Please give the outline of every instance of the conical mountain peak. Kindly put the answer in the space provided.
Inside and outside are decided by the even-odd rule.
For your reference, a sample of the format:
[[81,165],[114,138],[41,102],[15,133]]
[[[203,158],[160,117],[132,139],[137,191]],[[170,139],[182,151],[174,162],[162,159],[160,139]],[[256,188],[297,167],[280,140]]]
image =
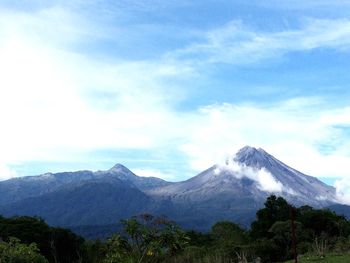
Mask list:
[[127,173],[131,172],[128,168],[123,165],[119,163],[116,164],[111,168],[107,171],[110,172],[119,172],[117,173],[124,172],[124,173],[127,172]]
[[237,162],[241,163],[247,166],[257,167],[258,168],[265,167],[267,163],[271,163],[273,157],[264,150],[261,148],[257,148],[249,146],[246,146],[244,147],[238,151],[233,159],[236,163]]
[[243,156],[243,155],[245,156],[257,154],[260,151],[254,147],[249,146],[245,146],[239,150],[236,155],[239,156]]

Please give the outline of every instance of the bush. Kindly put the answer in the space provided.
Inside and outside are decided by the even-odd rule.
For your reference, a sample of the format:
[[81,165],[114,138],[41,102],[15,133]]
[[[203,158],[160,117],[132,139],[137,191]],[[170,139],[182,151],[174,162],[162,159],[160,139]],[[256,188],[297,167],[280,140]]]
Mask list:
[[43,256],[39,254],[39,250],[34,242],[29,245],[21,244],[19,239],[11,237],[8,243],[1,241],[0,244],[0,263],[31,263],[35,262],[36,263],[48,263],[47,259]]

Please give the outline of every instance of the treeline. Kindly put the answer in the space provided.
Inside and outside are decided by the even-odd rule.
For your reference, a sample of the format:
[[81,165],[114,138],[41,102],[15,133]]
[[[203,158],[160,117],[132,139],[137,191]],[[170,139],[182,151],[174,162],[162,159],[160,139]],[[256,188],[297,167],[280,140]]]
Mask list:
[[350,222],[343,216],[338,215],[331,211],[326,209],[314,209],[309,206],[304,206],[297,208],[288,203],[284,198],[273,195],[267,198],[264,208],[257,211],[256,219],[251,225],[250,230],[244,230],[235,223],[225,221],[216,223],[208,234],[204,234],[193,231],[187,233],[190,238],[189,246],[183,252],[167,262],[180,262],[195,263],[213,262],[218,263],[243,262],[283,262],[294,258],[295,254],[301,256],[316,256],[319,260],[331,252],[343,254],[350,252]]
[[84,262],[83,257],[85,253],[85,240],[67,229],[52,227],[48,226],[42,219],[33,217],[21,216],[22,217],[5,218],[0,216],[0,262],[5,263],[9,262],[13,263],[52,262]]
[[168,219],[145,214],[122,221],[123,232],[114,235],[104,241],[96,240],[85,240],[67,229],[50,227],[41,218],[26,217],[0,218],[0,263],[25,263],[29,262],[72,263],[76,262],[99,263],[134,263],[139,262],[159,263],[163,262],[174,263],[202,263],[209,262],[213,263],[250,262],[282,262],[293,258],[295,252],[299,255],[313,254],[319,257],[323,257],[330,251],[341,253],[346,253],[350,251],[350,223],[344,217],[327,210],[314,209],[308,206],[296,208],[289,204],[285,199],[273,195],[268,197],[263,208],[258,211],[256,219],[249,230],[243,229],[235,223],[227,221],[216,222],[209,233],[202,233],[194,231],[185,231]]

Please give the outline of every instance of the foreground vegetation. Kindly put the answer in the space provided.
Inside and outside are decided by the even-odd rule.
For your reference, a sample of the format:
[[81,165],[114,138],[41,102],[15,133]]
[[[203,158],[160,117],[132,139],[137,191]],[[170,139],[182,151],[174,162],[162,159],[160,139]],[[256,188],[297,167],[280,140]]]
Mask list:
[[[313,263],[317,262],[324,263],[349,263],[350,261],[350,254],[337,254],[331,253],[329,254],[328,254],[324,257],[320,257],[312,255],[306,255],[302,257],[299,258],[298,262],[301,263]],[[292,261],[292,260],[285,263],[294,263],[294,260]]]
[[287,203],[282,197],[270,196],[265,203],[265,207],[257,212],[257,216],[249,231],[243,229],[235,223],[226,221],[217,222],[208,234],[194,231],[185,231],[168,219],[145,214],[122,221],[124,232],[113,235],[105,241],[95,240],[85,240],[66,229],[50,227],[41,218],[26,217],[0,218],[0,263],[50,262],[71,263],[85,262],[90,263],[139,263],[143,262],[154,263],[212,263],[253,262],[286,262],[293,258],[295,251],[299,256],[299,262],[350,262],[350,223],[342,216],[337,215],[329,210],[319,210],[306,206],[296,208]]

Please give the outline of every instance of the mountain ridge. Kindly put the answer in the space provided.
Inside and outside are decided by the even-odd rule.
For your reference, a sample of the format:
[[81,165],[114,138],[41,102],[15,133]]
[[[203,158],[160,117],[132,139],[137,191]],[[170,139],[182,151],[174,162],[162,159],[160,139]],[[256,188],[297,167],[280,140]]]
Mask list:
[[282,196],[295,205],[310,205],[316,207],[326,207],[337,203],[335,197],[335,189],[323,183],[316,178],[304,174],[290,167],[277,159],[262,149],[246,146],[226,160],[225,164],[216,164],[195,176],[184,181],[172,183],[155,177],[139,177],[120,163],[105,171],[84,171],[57,173],[48,173],[34,177],[22,179],[11,179],[0,183],[0,213],[7,215],[25,214],[41,216],[51,224],[65,226],[114,224],[121,219],[145,212],[157,214],[163,214],[178,222],[185,227],[201,230],[207,230],[214,223],[219,220],[231,220],[246,226],[255,218],[255,212],[262,207],[264,202],[269,195],[274,194]]

